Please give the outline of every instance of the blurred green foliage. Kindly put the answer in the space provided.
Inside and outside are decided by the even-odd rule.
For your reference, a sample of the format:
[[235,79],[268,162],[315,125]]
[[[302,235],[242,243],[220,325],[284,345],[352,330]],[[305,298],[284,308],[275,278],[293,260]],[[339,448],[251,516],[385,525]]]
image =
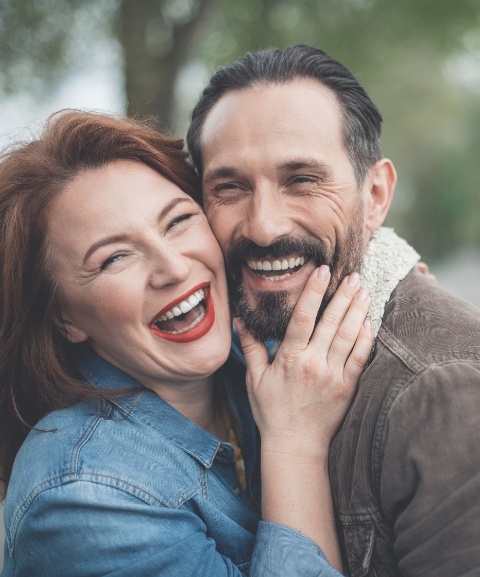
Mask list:
[[480,247],[480,202],[476,184],[480,182],[480,2],[473,0],[319,0],[180,0],[57,0],[0,0],[0,90],[11,92],[27,89],[40,92],[64,75],[77,61],[79,54],[87,57],[94,49],[96,37],[104,36],[122,45],[125,57],[125,82],[129,114],[159,113],[164,125],[171,125],[175,109],[175,80],[190,62],[200,63],[210,73],[218,66],[228,63],[248,51],[273,46],[283,47],[295,43],[316,45],[347,65],[365,87],[381,110],[384,118],[383,152],[394,160],[400,176],[396,197],[387,222],[413,243],[425,259],[432,261],[465,245]]

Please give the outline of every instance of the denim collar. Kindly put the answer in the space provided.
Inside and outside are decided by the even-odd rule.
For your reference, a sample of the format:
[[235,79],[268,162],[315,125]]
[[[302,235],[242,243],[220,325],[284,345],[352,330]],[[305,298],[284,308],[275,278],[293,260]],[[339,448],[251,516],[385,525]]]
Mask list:
[[219,439],[212,435],[183,415],[152,391],[146,388],[127,374],[99,357],[90,350],[83,354],[79,364],[79,369],[90,384],[96,388],[107,389],[138,388],[139,392],[109,401],[129,418],[139,420],[155,429],[197,460],[207,468],[211,467],[221,443]]

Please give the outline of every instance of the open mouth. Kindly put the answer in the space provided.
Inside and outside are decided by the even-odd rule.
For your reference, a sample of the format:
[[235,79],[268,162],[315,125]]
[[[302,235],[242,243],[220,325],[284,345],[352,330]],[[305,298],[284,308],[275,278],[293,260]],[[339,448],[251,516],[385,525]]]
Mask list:
[[248,268],[261,278],[274,282],[283,280],[291,276],[303,267],[303,265],[309,261],[309,257],[301,255],[297,256],[292,256],[287,258],[277,259],[249,260],[246,261]]
[[208,332],[213,325],[214,317],[214,310],[209,283],[202,283],[194,288],[186,294],[176,299],[159,312],[149,325],[150,330],[155,334],[167,340],[178,342],[188,342],[196,340]]

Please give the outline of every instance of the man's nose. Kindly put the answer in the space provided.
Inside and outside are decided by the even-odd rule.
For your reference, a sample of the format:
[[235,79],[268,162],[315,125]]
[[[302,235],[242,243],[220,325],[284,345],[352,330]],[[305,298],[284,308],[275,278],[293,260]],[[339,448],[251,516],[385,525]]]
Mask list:
[[294,222],[282,195],[272,187],[268,186],[263,186],[256,189],[251,196],[247,212],[247,220],[245,224],[244,236],[259,246],[268,246],[281,237],[288,236],[292,234],[294,226]]

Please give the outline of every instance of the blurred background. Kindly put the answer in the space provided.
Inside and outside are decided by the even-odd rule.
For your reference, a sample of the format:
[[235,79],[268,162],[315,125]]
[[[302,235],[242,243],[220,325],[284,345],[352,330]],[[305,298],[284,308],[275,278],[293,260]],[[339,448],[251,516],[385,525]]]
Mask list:
[[383,154],[393,159],[400,175],[395,200],[386,223],[411,242],[437,276],[438,282],[468,301],[480,306],[480,116],[480,2],[476,0],[317,0],[85,0],[0,0],[0,147],[31,136],[51,112],[68,107],[155,117],[159,127],[184,137],[190,112],[210,74],[220,65],[229,63],[247,51],[301,43],[314,44],[342,62],[356,75],[384,116]]

